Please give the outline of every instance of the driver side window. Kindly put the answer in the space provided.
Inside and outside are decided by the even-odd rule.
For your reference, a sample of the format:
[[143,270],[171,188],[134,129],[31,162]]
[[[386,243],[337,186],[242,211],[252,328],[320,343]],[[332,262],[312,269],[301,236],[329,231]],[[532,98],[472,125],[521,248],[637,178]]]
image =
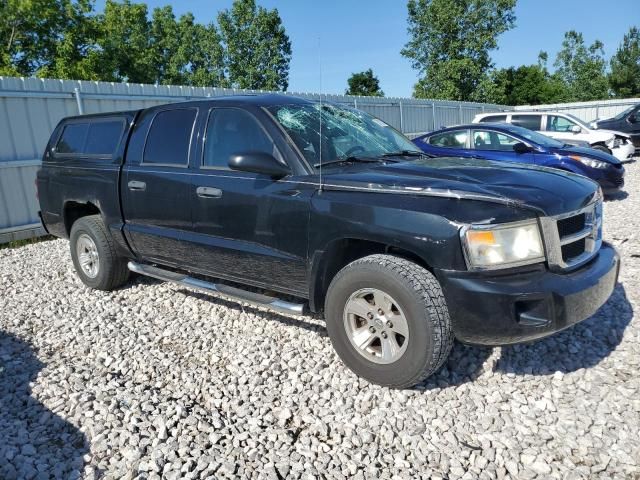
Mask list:
[[258,122],[249,112],[236,108],[217,108],[210,111],[206,132],[202,165],[209,168],[228,169],[229,158],[235,154],[253,152],[267,153],[277,156],[274,144]]
[[546,129],[547,131],[562,132],[569,132],[574,125],[576,125],[575,123],[563,117],[552,115],[547,116],[547,124]]

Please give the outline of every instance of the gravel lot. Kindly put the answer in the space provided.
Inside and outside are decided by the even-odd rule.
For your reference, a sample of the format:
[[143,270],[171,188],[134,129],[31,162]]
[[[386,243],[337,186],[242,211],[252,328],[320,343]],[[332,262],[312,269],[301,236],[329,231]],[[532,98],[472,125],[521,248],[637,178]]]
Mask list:
[[618,247],[624,261],[620,281],[611,300],[592,318],[567,331],[532,345],[486,349],[456,345],[445,368],[414,390],[398,391],[370,385],[347,370],[334,353],[321,320],[310,317],[287,317],[222,301],[141,277],[117,292],[107,293],[86,290],[73,271],[66,241],[55,240],[0,253],[0,478],[335,478],[640,478],[640,320],[640,162],[628,166],[627,198],[605,203],[605,237]]

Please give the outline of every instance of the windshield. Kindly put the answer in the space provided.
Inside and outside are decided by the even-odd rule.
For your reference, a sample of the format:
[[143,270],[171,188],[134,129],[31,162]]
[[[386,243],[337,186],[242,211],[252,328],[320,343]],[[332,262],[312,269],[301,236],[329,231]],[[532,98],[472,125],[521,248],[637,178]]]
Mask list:
[[560,148],[564,146],[564,143],[556,140],[547,136],[531,130],[522,127],[511,125],[508,130],[516,134],[529,140],[533,143],[546,147],[553,148]]
[[[312,165],[355,157],[361,158],[378,157],[398,152],[422,153],[412,142],[386,123],[359,110],[332,104],[309,103],[271,106],[266,108],[287,133],[307,160]],[[322,122],[320,126],[320,114]]]
[[575,122],[584,128],[588,130],[592,129],[585,123],[585,122],[570,114],[565,114],[566,116],[570,118]]
[[631,106],[615,116],[615,117],[612,118],[616,120],[621,120],[635,108],[636,108],[636,105],[633,105]]

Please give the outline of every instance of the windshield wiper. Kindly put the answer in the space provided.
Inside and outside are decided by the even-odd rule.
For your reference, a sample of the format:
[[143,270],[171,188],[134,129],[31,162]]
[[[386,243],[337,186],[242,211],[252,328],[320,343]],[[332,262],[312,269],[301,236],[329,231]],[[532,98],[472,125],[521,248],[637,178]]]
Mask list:
[[391,152],[385,153],[380,156],[385,157],[409,156],[423,157],[428,156],[428,155],[423,152],[412,150],[399,150],[401,151]]
[[344,163],[362,162],[363,163],[373,163],[385,161],[379,158],[364,157],[354,156],[349,156],[347,157],[339,158],[332,160],[314,164],[315,168],[322,166]]

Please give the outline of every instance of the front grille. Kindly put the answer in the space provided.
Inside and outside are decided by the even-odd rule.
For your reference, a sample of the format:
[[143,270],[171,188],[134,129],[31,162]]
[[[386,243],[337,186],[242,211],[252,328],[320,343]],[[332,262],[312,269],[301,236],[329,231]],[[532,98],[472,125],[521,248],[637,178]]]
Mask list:
[[549,265],[553,270],[562,270],[574,268],[585,263],[598,253],[602,240],[602,200],[598,199],[583,209],[554,217],[543,217],[541,221]]
[[561,219],[557,221],[558,232],[561,238],[563,237],[577,233],[583,230],[585,226],[585,215],[586,214],[582,213],[577,215]]
[[573,259],[577,258],[585,252],[586,241],[584,238],[579,240],[562,246],[561,248],[563,261],[565,262],[569,262]]
[[622,177],[617,177],[612,180],[612,182],[616,187],[620,187],[624,186],[624,178]]
[[614,140],[613,145],[614,148],[620,147],[623,143],[623,139],[622,139],[618,137],[617,136]]

